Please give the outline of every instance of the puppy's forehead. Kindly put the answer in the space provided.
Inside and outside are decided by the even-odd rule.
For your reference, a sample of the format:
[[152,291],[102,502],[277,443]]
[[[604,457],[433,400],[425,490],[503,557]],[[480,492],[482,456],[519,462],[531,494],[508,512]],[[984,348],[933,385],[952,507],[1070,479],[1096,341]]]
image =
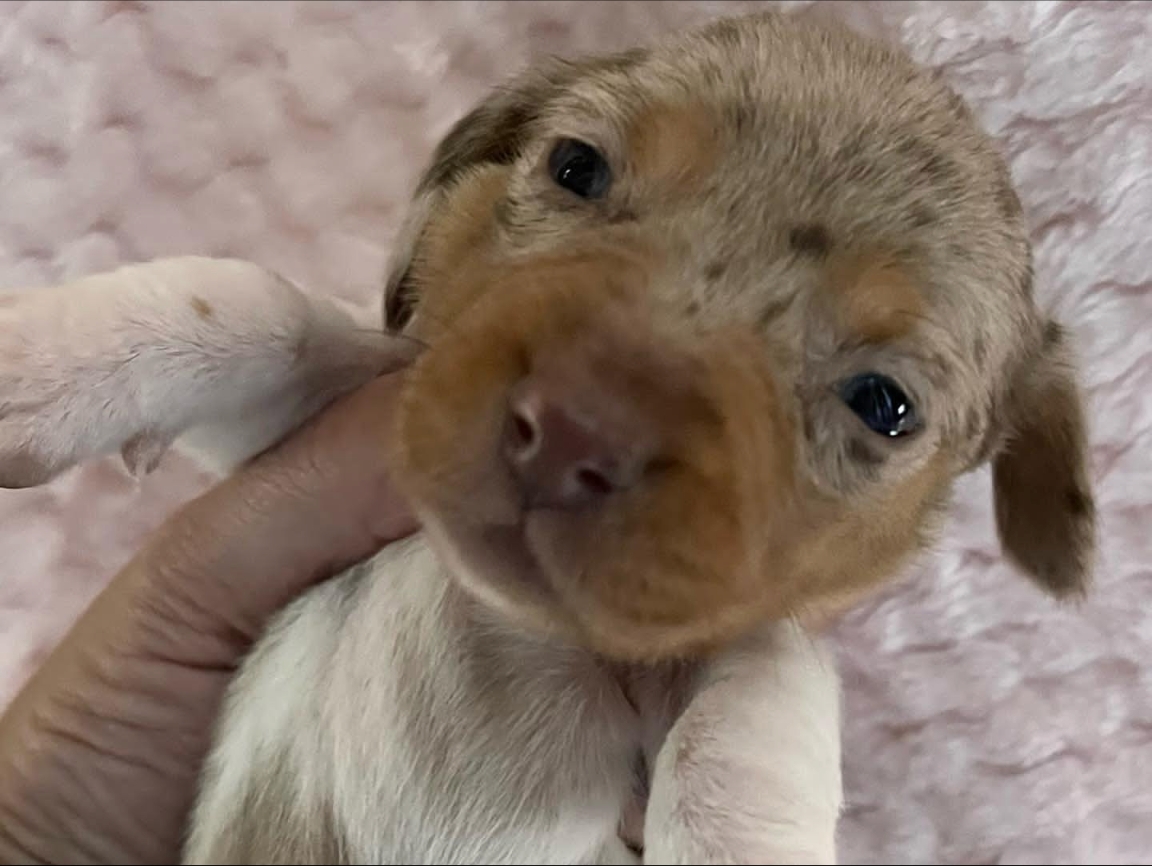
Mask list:
[[[980,321],[1003,316],[1010,322],[1030,298],[1030,257],[1016,198],[1003,163],[962,102],[935,76],[916,67],[902,55],[834,30],[786,28],[774,19],[750,28],[713,28],[616,65],[595,67],[559,93],[540,115],[542,132],[588,139],[606,150],[637,218],[658,223],[714,282],[735,286],[754,273],[765,282],[806,271],[832,275],[848,290],[867,330],[885,332],[892,324],[870,313],[860,301],[891,300],[897,311],[948,322],[950,334],[981,345],[982,354],[994,355],[1014,339],[1006,328],[981,329]],[[855,266],[861,278],[848,278]]]
[[917,229],[962,216],[975,197],[965,193],[967,183],[989,189],[990,154],[968,116],[944,87],[897,55],[863,53],[856,57],[834,56],[837,47],[810,46],[806,55],[780,57],[765,48],[736,50],[733,44],[700,38],[679,51],[662,50],[617,66],[593,66],[559,93],[541,113],[544,130],[557,135],[586,136],[611,150],[644,180],[667,174],[669,158],[679,150],[681,162],[696,161],[697,174],[712,173],[711,194],[735,185],[748,205],[771,204],[778,219],[784,198],[793,209],[836,209],[844,223],[854,215],[854,235],[866,235],[880,215],[891,218],[900,213]]

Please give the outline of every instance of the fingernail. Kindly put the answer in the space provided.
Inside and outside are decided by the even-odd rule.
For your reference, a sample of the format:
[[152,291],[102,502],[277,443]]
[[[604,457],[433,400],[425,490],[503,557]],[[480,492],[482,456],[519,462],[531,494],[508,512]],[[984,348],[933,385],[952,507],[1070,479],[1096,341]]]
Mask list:
[[386,334],[388,356],[382,373],[395,372],[408,366],[416,360],[423,352],[425,348],[423,344],[418,341],[408,337]]
[[424,347],[420,342],[409,338],[387,333],[363,330],[357,331],[353,339],[366,350],[378,365],[377,373],[381,375],[396,372],[409,366],[422,352]]

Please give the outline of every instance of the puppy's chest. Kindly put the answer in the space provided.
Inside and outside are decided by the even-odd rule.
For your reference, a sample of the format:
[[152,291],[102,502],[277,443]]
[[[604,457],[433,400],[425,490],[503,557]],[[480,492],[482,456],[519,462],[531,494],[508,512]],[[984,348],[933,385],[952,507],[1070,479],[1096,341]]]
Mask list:
[[[612,680],[580,659],[542,658],[526,652],[517,671],[480,655],[469,660],[475,669],[463,673],[470,680],[464,689],[416,699],[406,724],[404,765],[422,790],[429,837],[436,839],[436,856],[454,859],[468,849],[467,860],[489,862],[506,858],[511,862],[576,862],[585,859],[591,847],[610,838],[636,789],[643,739],[639,722]],[[418,709],[423,701],[430,715]]]
[[[341,716],[330,728],[347,733],[353,751],[334,749],[331,756],[346,766],[337,794],[350,833],[366,827],[366,837],[352,846],[383,862],[585,862],[616,841],[617,826],[638,789],[645,740],[659,738],[660,720],[644,725],[625,678],[582,650],[558,647],[463,615],[451,586],[436,598],[426,572],[410,597],[406,577],[393,571],[379,585],[389,596],[387,604],[367,604],[361,610],[389,611],[384,622],[350,616],[336,663],[337,679],[346,683],[388,682],[388,689],[339,689]],[[387,645],[370,649],[352,635],[388,636]],[[368,663],[374,669],[353,676]]]

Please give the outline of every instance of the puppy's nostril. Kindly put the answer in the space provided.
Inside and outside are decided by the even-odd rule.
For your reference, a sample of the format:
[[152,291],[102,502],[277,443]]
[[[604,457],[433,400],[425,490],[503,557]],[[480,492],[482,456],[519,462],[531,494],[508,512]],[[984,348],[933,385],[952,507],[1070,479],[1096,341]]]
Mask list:
[[576,483],[587,493],[596,496],[606,496],[615,490],[616,486],[606,474],[597,469],[589,467],[580,467],[575,474]]
[[606,423],[604,413],[596,403],[582,412],[575,411],[566,400],[559,400],[538,382],[524,382],[510,394],[503,434],[503,455],[526,508],[566,508],[594,504],[628,488],[638,481],[646,465],[646,450],[637,444],[626,425]]
[[510,455],[519,459],[524,459],[530,456],[537,447],[540,439],[538,426],[528,415],[520,411],[512,411],[508,436],[508,443]]

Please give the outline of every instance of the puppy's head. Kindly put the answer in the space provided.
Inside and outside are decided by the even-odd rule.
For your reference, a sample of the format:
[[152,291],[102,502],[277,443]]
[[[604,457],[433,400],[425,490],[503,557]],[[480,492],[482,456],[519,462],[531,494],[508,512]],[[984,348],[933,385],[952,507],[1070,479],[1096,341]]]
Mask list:
[[1093,543],[1093,505],[1086,475],[1082,411],[1061,331],[1034,307],[1028,238],[1005,167],[959,98],[901,56],[840,29],[772,14],[719,23],[628,54],[536,66],[490,97],[447,134],[422,180],[393,265],[384,305],[387,324],[429,344],[409,378],[398,419],[402,483],[456,576],[473,594],[519,621],[575,636],[606,655],[639,660],[702,651],[765,619],[803,613],[858,592],[897,572],[936,524],[955,476],[992,460],[1002,543],[1023,571],[1056,595],[1078,590],[1087,577]]

